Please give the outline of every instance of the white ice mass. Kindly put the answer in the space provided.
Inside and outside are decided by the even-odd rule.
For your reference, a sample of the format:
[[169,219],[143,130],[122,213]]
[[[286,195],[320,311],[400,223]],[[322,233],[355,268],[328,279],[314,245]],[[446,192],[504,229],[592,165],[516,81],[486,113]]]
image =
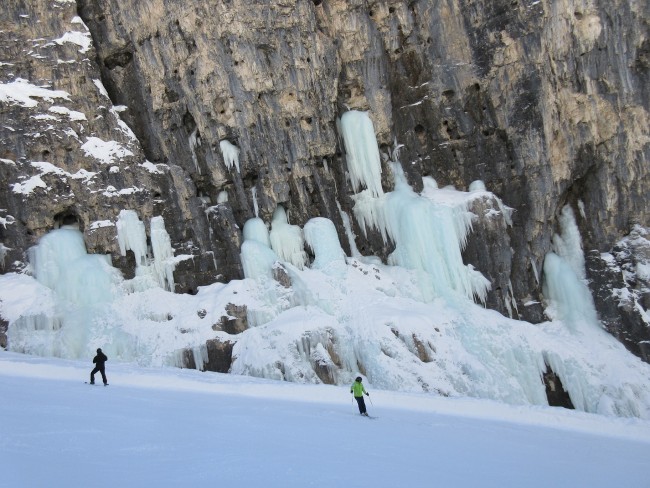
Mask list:
[[383,190],[381,186],[381,162],[373,125],[368,113],[351,110],[343,114],[340,120],[339,129],[342,135],[347,156],[349,176],[354,190],[357,191],[365,186],[373,197],[383,195]]
[[[475,216],[469,210],[471,200],[489,194],[495,201],[494,217],[509,221],[509,210],[480,183],[473,184],[468,193],[440,187],[428,178],[420,194],[408,185],[397,161],[386,161],[394,179],[392,191],[383,191],[377,145],[368,113],[349,111],[340,120],[354,194],[354,215],[362,230],[375,229],[395,248],[387,264],[372,256],[346,256],[332,222],[319,216],[308,221],[303,228],[289,224],[286,210],[280,206],[269,223],[257,216],[244,224],[241,258],[246,279],[200,287],[196,295],[172,294],[174,254],[162,218],[153,218],[147,227],[135,210],[123,209],[114,227],[121,254],[133,253],[137,266],[135,278],[122,278],[106,256],[88,256],[80,230],[72,228],[57,229],[42,237],[31,253],[29,273],[0,275],[0,314],[8,323],[8,341],[11,351],[75,359],[91,357],[99,346],[114,360],[133,361],[146,366],[181,366],[184,349],[191,351],[199,369],[207,359],[205,342],[213,339],[234,342],[231,373],[308,383],[346,384],[361,373],[373,388],[426,393],[434,396],[487,398],[512,404],[546,405],[547,399],[541,376],[550,368],[558,375],[577,409],[606,415],[650,418],[650,368],[600,327],[579,269],[581,250],[572,213],[564,211],[560,234],[554,239],[555,252],[547,255],[542,278],[550,321],[536,325],[504,317],[473,302],[483,301],[490,285],[481,272],[463,264],[461,253]],[[249,329],[230,335],[217,326],[233,304],[246,310]]]
[[304,239],[302,229],[298,226],[289,224],[285,210],[282,206],[278,206],[274,213],[272,221],[272,227],[269,235],[271,246],[281,260],[288,262],[301,269],[303,268],[308,259],[304,249]]
[[239,164],[239,155],[240,151],[238,147],[234,145],[228,140],[220,140],[220,148],[227,168],[230,169],[234,166],[238,172],[240,168]]

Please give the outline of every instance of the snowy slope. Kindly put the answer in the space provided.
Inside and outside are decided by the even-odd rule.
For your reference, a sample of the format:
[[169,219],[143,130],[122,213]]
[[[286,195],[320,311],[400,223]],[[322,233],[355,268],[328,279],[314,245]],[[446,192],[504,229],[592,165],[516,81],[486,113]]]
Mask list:
[[423,394],[375,390],[371,384],[369,410],[377,419],[360,418],[346,387],[307,385],[173,368],[151,369],[109,361],[107,371],[111,387],[84,385],[91,365],[85,362],[34,357],[0,351],[0,451],[2,487],[102,487],[171,486],[322,487],[538,487],[648,487],[647,464],[650,454],[650,422],[637,419],[619,419],[549,407],[509,406],[486,400],[441,398]]

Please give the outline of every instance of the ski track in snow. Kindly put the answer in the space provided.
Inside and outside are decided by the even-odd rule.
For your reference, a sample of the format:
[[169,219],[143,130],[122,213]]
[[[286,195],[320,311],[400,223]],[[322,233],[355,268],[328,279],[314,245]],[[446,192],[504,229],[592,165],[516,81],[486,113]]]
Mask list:
[[127,363],[106,363],[110,387],[92,388],[84,384],[93,365],[78,361],[52,359],[0,352],[0,456],[3,465],[0,487],[92,486],[96,487],[191,486],[200,483],[248,487],[398,487],[608,487],[647,488],[647,461],[650,455],[650,421],[613,418],[549,407],[511,406],[485,400],[457,399],[375,390],[369,385],[368,411],[377,418],[370,423],[360,417],[346,387],[296,384],[246,377],[168,368],[143,368]]

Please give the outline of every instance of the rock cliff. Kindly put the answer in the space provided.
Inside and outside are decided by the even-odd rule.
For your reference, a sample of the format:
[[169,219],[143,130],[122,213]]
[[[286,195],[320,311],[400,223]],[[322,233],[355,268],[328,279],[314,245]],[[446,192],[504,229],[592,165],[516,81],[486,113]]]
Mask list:
[[[472,209],[479,216],[463,257],[492,282],[486,306],[531,322],[543,321],[541,271],[564,205],[575,208],[596,301],[605,324],[634,352],[648,361],[647,278],[626,279],[625,268],[633,258],[619,244],[626,235],[650,227],[650,95],[650,14],[647,2],[614,0],[438,0],[259,0],[105,0],[4,0],[0,13],[0,171],[4,187],[0,194],[0,238],[4,272],[25,269],[28,248],[49,230],[73,221],[80,226],[90,253],[110,253],[114,264],[128,277],[134,274],[133,254],[121,255],[114,228],[120,209],[136,209],[142,222],[161,215],[180,261],[173,275],[177,293],[193,293],[199,285],[243,277],[239,253],[244,222],[257,214],[268,223],[278,204],[283,205],[292,224],[302,225],[315,215],[332,219],[344,244],[345,231],[339,207],[352,216],[351,185],[336,120],[348,109],[369,111],[385,161],[397,154],[410,184],[419,191],[424,175],[462,190],[479,179],[512,210],[512,225],[483,217],[485,208]],[[376,232],[365,233],[352,221],[360,252],[385,257],[392,251]],[[611,289],[630,289],[626,297],[611,301]],[[384,166],[382,185],[388,191],[393,183]],[[615,267],[605,256],[617,256]]]

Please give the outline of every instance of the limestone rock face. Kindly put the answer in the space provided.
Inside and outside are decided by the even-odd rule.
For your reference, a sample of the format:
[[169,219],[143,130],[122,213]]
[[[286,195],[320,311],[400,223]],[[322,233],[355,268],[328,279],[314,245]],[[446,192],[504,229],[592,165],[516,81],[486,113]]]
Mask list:
[[600,253],[593,251],[587,254],[586,259],[587,274],[591,282],[595,302],[602,322],[610,333],[616,337],[632,352],[647,362],[650,362],[650,329],[647,322],[647,312],[650,301],[650,243],[648,230],[635,226],[629,236],[617,243],[611,253]]
[[[268,223],[278,203],[283,205],[292,224],[302,225],[314,216],[328,217],[336,224],[344,249],[347,243],[338,206],[352,216],[345,153],[337,131],[337,120],[346,109],[369,110],[386,161],[400,144],[399,159],[411,186],[420,191],[424,175],[462,190],[479,179],[512,210],[512,225],[484,216],[489,205],[474,209],[478,216],[464,258],[493,282],[486,305],[516,318],[543,321],[540,272],[563,206],[575,208],[585,250],[608,251],[637,224],[650,228],[649,30],[647,2],[615,0],[490,0],[409,1],[313,0],[104,0],[5,0],[0,15],[0,86],[23,82],[45,90],[20,101],[0,95],[0,176],[5,186],[0,195],[0,236],[5,272],[23,268],[27,249],[48,230],[73,221],[83,230],[89,252],[108,253],[126,275],[134,273],[132,258],[119,255],[114,226],[120,209],[135,209],[143,222],[161,215],[177,255],[192,255],[174,270],[177,292],[191,292],[204,283],[242,278],[239,250],[243,223],[257,213]],[[363,233],[353,221],[359,251],[384,257],[392,250],[374,232]],[[614,326],[643,330],[643,315],[625,319],[613,309],[606,314]],[[382,169],[384,190],[392,189],[388,165]],[[224,153],[224,146],[239,149],[237,162]]]

